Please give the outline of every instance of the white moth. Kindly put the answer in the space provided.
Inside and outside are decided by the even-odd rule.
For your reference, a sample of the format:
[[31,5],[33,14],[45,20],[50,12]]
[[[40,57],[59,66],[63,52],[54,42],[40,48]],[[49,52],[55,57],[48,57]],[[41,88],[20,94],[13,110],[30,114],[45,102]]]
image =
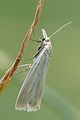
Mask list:
[[42,28],[43,38],[36,54],[34,58],[33,64],[32,65],[22,86],[18,95],[16,102],[15,108],[18,110],[34,111],[38,111],[40,108],[41,101],[42,97],[42,93],[43,89],[46,76],[48,68],[48,66],[50,59],[52,46],[50,40],[50,39],[53,35],[57,33],[61,30],[68,25],[72,23],[73,22],[70,22],[66,24],[59,29],[49,37],[48,37],[46,32],[44,28],[43,30]]

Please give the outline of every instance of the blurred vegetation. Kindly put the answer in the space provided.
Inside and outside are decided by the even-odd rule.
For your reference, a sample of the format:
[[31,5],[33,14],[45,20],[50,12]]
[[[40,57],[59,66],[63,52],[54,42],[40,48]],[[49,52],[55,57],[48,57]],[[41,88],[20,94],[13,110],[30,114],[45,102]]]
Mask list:
[[[0,96],[0,119],[5,120],[12,120],[16,119],[23,120],[29,119],[27,120],[39,120],[43,119],[50,120],[80,120],[80,1],[78,0],[66,0],[68,1],[60,0],[48,0],[50,1],[44,0],[44,5],[39,24],[35,32],[35,34],[41,38],[42,38],[42,34],[41,31],[42,27],[45,27],[49,35],[50,35],[63,25],[65,23],[69,21],[73,21],[73,23],[55,36],[51,40],[53,46],[52,55],[49,67],[46,81],[45,90],[43,96],[41,107],[40,111],[39,111],[35,113],[29,113],[22,111],[20,112],[15,110],[15,103],[17,96],[17,95],[24,80],[26,75],[26,73],[22,73],[17,75],[13,77],[8,87],[3,92]],[[0,78],[1,78],[7,69],[8,69],[15,59],[18,52],[20,48],[21,43],[33,19],[36,7],[38,0],[18,0],[14,1],[10,0],[0,0]],[[35,53],[37,49],[38,45],[37,43],[30,41],[29,41],[28,45],[25,51],[24,58],[22,59],[26,59],[25,63],[29,63],[31,61],[27,61],[27,59],[32,57]],[[31,38],[35,38],[34,34]]]

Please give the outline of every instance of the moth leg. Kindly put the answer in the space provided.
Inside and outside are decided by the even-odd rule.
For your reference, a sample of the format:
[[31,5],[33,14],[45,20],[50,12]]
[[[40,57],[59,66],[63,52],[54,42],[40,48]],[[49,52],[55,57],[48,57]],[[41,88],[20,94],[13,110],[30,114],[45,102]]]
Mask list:
[[16,75],[20,73],[25,72],[31,68],[32,66],[32,64],[25,64],[18,66],[18,68],[26,67],[24,69],[18,72],[15,72],[14,75]]
[[31,64],[21,64],[23,65],[19,65],[18,68],[26,67],[29,68],[33,65]]
[[28,70],[32,67],[32,64],[27,64],[30,66],[26,66],[28,67],[23,70],[19,72],[24,72]]
[[33,34],[37,40],[33,39],[30,37],[31,40],[38,43],[42,43],[42,39],[37,36],[34,32],[34,31],[33,29]]
[[31,38],[30,37],[31,41],[39,43],[43,43],[42,42],[41,40],[36,40]]

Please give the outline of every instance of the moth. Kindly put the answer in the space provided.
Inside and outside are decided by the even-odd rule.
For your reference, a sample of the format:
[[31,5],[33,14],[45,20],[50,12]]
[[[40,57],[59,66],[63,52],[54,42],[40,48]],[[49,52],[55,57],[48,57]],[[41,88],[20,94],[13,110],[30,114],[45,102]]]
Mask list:
[[51,43],[50,38],[61,30],[68,25],[72,23],[73,22],[68,22],[59,29],[49,37],[48,37],[45,29],[43,29],[42,28],[43,38],[40,42],[40,46],[39,46],[36,54],[34,58],[33,63],[27,75],[27,76],[24,81],[19,93],[16,101],[15,108],[18,110],[25,110],[30,112],[33,111],[38,111],[40,108],[42,97],[43,90],[46,76],[47,75],[48,67],[51,55],[52,46]]

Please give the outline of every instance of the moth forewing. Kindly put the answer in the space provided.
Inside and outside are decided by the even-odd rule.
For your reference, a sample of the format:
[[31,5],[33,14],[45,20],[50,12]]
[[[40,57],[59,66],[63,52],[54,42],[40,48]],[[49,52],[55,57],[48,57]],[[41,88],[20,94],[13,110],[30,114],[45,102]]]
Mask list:
[[[51,49],[52,47],[50,41],[46,41],[46,38],[47,37],[45,37],[45,39],[42,44],[43,44],[43,49],[41,49],[41,50],[34,59],[33,65],[32,66],[22,86],[17,98],[16,105],[15,104],[16,109],[21,110],[33,111],[37,111],[41,108],[40,107],[42,96],[43,87],[45,79],[47,72],[49,62],[51,53]],[[47,36],[46,34],[44,35]]]

